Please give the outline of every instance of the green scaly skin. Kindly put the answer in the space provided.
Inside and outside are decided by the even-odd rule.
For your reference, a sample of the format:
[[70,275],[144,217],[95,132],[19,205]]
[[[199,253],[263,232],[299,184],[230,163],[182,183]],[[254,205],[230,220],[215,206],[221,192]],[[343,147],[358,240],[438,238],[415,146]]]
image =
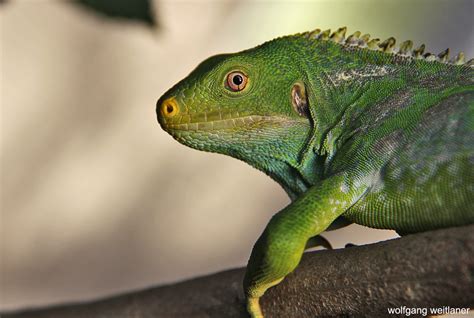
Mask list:
[[[460,55],[448,64],[446,55],[422,57],[422,49],[411,51],[411,42],[406,42],[394,50],[394,39],[389,39],[380,45],[357,33],[345,39],[345,27],[331,34],[317,31],[279,38],[243,52],[214,56],[201,63],[192,73],[164,94],[157,103],[157,115],[162,128],[180,142],[195,149],[226,154],[244,161],[264,172],[280,184],[292,199],[291,203],[273,217],[253,248],[243,283],[249,312],[254,317],[263,317],[258,300],[268,288],[277,284],[298,265],[308,240],[324,231],[332,224],[344,220],[375,228],[392,229],[403,234],[474,223],[473,195],[474,131],[474,82],[472,62],[464,63]],[[241,71],[249,78],[244,90],[233,92],[225,80],[230,71]],[[304,112],[297,111],[293,87],[304,87],[299,102],[303,100]]]

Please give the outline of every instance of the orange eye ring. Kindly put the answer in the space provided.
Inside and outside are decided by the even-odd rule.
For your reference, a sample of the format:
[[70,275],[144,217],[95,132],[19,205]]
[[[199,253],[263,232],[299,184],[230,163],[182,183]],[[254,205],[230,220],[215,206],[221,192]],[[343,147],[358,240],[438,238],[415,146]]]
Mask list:
[[228,89],[234,92],[242,91],[246,86],[248,81],[248,78],[243,72],[239,71],[233,71],[229,73],[228,74],[226,78],[226,82]]

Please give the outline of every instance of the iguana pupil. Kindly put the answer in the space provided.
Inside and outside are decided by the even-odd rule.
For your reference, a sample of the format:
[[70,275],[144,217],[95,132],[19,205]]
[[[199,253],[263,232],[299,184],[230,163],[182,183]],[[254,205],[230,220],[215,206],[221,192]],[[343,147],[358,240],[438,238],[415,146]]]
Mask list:
[[238,86],[242,84],[243,80],[242,76],[240,75],[235,75],[233,78],[233,83]]

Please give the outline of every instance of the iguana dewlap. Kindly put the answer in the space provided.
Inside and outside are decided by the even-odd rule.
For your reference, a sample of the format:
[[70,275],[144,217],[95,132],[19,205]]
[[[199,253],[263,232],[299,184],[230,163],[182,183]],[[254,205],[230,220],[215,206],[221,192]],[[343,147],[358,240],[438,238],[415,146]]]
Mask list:
[[244,283],[248,309],[252,317],[262,317],[258,300],[268,288],[277,284],[298,265],[308,240],[324,231],[335,221],[347,220],[370,227],[395,230],[400,233],[409,233],[474,223],[474,82],[472,60],[465,64],[462,52],[450,61],[446,50],[437,56],[424,53],[424,46],[412,50],[412,41],[407,41],[395,48],[395,39],[391,38],[381,43],[357,32],[345,39],[345,27],[333,33],[316,31],[279,38],[242,52],[214,56],[204,61],[188,76],[164,94],[157,102],[157,114],[160,125],[179,142],[196,149],[229,155],[244,161],[267,174],[281,185],[293,201],[273,217],[256,243],[251,254]]

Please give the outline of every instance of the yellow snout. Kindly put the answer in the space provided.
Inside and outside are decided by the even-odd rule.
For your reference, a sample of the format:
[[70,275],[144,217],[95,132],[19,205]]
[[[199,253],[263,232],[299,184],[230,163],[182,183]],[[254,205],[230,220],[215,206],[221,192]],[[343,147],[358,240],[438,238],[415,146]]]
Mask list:
[[178,114],[179,112],[179,107],[174,97],[171,97],[163,101],[160,107],[161,114],[166,118],[170,118]]

